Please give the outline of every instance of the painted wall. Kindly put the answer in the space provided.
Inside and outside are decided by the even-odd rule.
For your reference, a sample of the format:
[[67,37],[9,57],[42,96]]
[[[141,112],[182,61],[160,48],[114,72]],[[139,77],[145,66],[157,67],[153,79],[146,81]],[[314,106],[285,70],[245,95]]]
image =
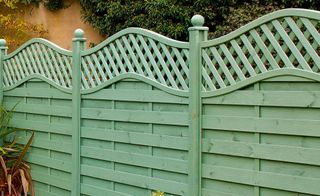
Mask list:
[[36,24],[43,24],[45,28],[50,32],[47,38],[51,41],[64,48],[69,49],[71,48],[71,40],[74,34],[74,30],[78,28],[82,28],[85,32],[85,36],[87,39],[87,47],[91,42],[96,44],[101,42],[104,38],[103,36],[99,35],[98,31],[93,29],[89,24],[85,24],[81,19],[80,6],[79,2],[75,0],[66,0],[65,3],[67,6],[67,8],[56,11],[50,11],[41,4],[38,8],[33,6],[24,16],[25,19],[30,22]]

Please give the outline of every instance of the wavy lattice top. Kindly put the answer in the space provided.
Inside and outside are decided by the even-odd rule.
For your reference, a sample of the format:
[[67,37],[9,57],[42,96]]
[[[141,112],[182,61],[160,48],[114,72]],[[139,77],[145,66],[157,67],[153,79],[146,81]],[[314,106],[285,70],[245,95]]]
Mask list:
[[[214,92],[232,86],[242,85],[246,80],[271,71],[284,69],[301,70],[311,73],[320,74],[320,12],[316,11],[297,9],[287,9],[268,14],[229,34],[213,40],[200,42],[202,62],[202,82],[203,92]],[[83,92],[91,92],[124,78],[129,77],[138,78],[170,92],[187,93],[189,84],[189,43],[173,40],[150,31],[138,28],[128,28],[110,37],[96,47],[81,52],[81,79]],[[43,39],[33,39],[11,54],[4,57],[3,66],[3,77],[4,87],[11,88],[32,77],[41,77],[64,90],[70,91],[72,78],[72,52],[61,48]]]
[[202,73],[203,79],[203,87],[204,91],[213,91],[225,88],[260,74],[273,70],[288,68],[303,70],[316,73],[320,73],[320,33],[319,35],[320,27],[320,16],[319,12],[296,9],[289,9],[272,13],[260,18],[230,34],[217,39],[202,43],[202,53],[203,69]]
[[4,58],[3,71],[3,77],[4,87],[8,87],[17,84],[27,78],[36,75],[43,77],[53,82],[62,87],[67,88],[71,88],[71,84],[72,68],[71,70],[72,58],[71,51],[64,50],[53,44],[43,39],[33,39],[26,43],[14,52]]
[[89,89],[97,86],[121,74],[132,73],[142,76],[159,83],[164,86],[178,90],[188,90],[188,44],[183,42],[176,41],[147,30],[136,28],[128,28],[116,34],[95,48],[84,52],[82,59],[82,84],[84,89]]

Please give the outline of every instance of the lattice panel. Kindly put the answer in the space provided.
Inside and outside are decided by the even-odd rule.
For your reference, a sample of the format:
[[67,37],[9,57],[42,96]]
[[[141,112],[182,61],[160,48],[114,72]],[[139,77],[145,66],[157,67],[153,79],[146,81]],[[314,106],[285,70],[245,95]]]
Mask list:
[[146,36],[138,34],[126,34],[111,42],[101,49],[89,55],[83,56],[82,61],[82,84],[84,89],[92,88],[119,75],[127,73],[134,73],[148,78],[165,86],[179,90],[188,90],[188,48],[183,48],[173,47]]
[[202,75],[202,82],[204,91],[212,91],[222,89],[260,74],[273,70],[287,68],[298,69],[318,73],[320,72],[320,60],[319,56],[320,52],[320,37],[319,33],[320,27],[319,21],[309,19],[301,17],[283,17],[269,22],[251,30],[227,42],[202,49],[203,70]]
[[4,60],[4,85],[5,87],[13,85],[27,77],[31,75],[40,75],[63,87],[67,88],[71,88],[71,81],[72,71],[71,66],[72,62],[72,56],[62,54],[44,44],[35,42],[31,44],[24,48],[14,55]]

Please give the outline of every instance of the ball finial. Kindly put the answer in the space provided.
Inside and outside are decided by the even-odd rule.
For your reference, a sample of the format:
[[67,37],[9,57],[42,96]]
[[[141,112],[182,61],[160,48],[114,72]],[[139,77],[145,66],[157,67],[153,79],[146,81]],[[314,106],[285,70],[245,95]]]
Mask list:
[[191,18],[191,22],[194,27],[197,27],[205,25],[204,24],[204,17],[200,15],[195,15]]
[[76,29],[74,33],[76,39],[77,38],[83,38],[84,36],[84,31],[81,29]]
[[0,47],[6,47],[6,40],[4,39],[0,39]]

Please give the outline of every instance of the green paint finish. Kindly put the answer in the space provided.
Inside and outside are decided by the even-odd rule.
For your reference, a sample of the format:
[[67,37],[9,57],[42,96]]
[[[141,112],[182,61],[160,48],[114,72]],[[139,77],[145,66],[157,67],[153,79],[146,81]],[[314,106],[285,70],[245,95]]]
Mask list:
[[[320,179],[317,172],[320,168],[320,162],[315,155],[320,153],[318,144],[319,140],[318,127],[319,119],[318,108],[313,108],[313,104],[302,104],[301,101],[308,101],[308,93],[316,95],[319,91],[313,82],[302,81],[298,78],[291,78],[289,82],[287,76],[282,76],[274,80],[262,81],[258,82],[260,88],[249,90],[239,90],[223,95],[212,97],[204,98],[203,103],[204,110],[203,121],[204,132],[202,142],[203,151],[205,158],[203,165],[203,181],[211,181],[214,185],[216,180],[230,182],[228,189],[220,188],[217,183],[213,191],[221,191],[229,195],[231,186],[237,189],[239,183],[260,188],[260,196],[279,192],[280,195],[299,193],[309,195],[320,195],[317,184]],[[235,113],[229,112],[216,112],[215,110],[221,111],[225,106],[227,110],[235,109]],[[298,86],[302,84],[305,88],[290,87],[292,82]],[[254,117],[255,110],[259,106],[259,117]],[[238,107],[245,107],[253,110],[238,110]],[[305,97],[297,98],[300,94],[305,94]],[[311,84],[313,89],[306,88]],[[252,191],[249,195],[259,192]],[[257,134],[259,134],[259,140],[257,143]],[[269,187],[267,189],[261,187]]]
[[193,27],[189,28],[190,51],[189,55],[190,63],[190,69],[189,78],[190,82],[189,87],[189,148],[189,158],[188,156],[189,164],[189,182],[188,191],[187,195],[194,196],[201,195],[201,129],[201,98],[200,94],[201,90],[201,76],[202,70],[200,65],[202,64],[201,58],[200,47],[200,42],[207,40],[207,34],[208,28],[202,26],[204,23],[204,18],[199,15],[195,15],[191,20]]
[[[81,172],[82,178],[87,179],[82,185],[89,186],[93,183],[89,177],[98,179],[101,181],[112,181],[111,186],[105,187],[108,192],[116,194],[143,195],[151,195],[151,190],[162,190],[174,195],[182,195],[187,192],[186,188],[188,169],[187,155],[188,143],[186,130],[188,126],[188,104],[183,98],[165,93],[161,94],[164,98],[164,103],[158,103],[162,101],[158,97],[160,90],[147,83],[136,80],[126,80],[115,83],[111,89],[102,89],[96,92],[82,96],[82,101],[87,104],[82,106],[81,149],[81,155],[86,161],[81,163],[81,168],[87,168]],[[131,93],[132,97],[127,99],[118,95],[128,95]],[[142,100],[138,97],[142,95],[152,95]],[[89,167],[98,172],[92,173],[88,172]],[[115,177],[119,174],[123,174],[122,178]],[[92,189],[90,195],[95,193]],[[179,187],[174,190],[174,186]],[[165,101],[166,98],[171,100]]]
[[[112,36],[94,48],[85,50],[85,39],[81,30],[75,32],[72,51],[65,50],[43,39],[34,39],[26,43],[14,52],[7,55],[4,41],[0,39],[0,101],[7,109],[20,102],[13,117],[12,126],[36,131],[36,137],[26,158],[31,164],[37,195],[79,195],[150,196],[153,190],[164,191],[167,195],[218,196],[320,195],[320,140],[320,85],[319,28],[320,12],[297,9],[286,9],[267,15],[223,37],[212,40],[206,40],[208,28],[203,27],[204,21],[202,16],[194,16],[188,42],[179,42],[149,31],[137,28],[128,28]],[[21,143],[26,143],[29,133],[19,133]]]
[[274,70],[277,72],[281,69],[301,70],[313,73],[319,73],[320,63],[320,58],[316,51],[319,44],[319,28],[317,25],[319,18],[319,12],[300,9],[288,9],[275,12],[262,17],[225,36],[212,40],[201,42],[203,65],[205,69],[202,74],[203,79],[202,82],[204,88],[203,92],[219,93],[217,92],[229,90],[234,86],[239,85],[257,77],[268,73]]
[[72,149],[72,184],[71,195],[76,196],[80,195],[80,131],[81,121],[80,117],[81,113],[81,96],[80,92],[81,88],[81,69],[80,65],[81,59],[81,51],[85,49],[85,43],[86,39],[84,37],[84,32],[80,29],[75,30],[75,37],[72,41],[72,49],[73,47],[72,60],[73,65],[72,68]]
[[4,80],[3,77],[3,60],[6,55],[7,51],[6,41],[2,39],[0,41],[0,104],[2,104],[3,100],[3,92],[4,86],[2,81]]

